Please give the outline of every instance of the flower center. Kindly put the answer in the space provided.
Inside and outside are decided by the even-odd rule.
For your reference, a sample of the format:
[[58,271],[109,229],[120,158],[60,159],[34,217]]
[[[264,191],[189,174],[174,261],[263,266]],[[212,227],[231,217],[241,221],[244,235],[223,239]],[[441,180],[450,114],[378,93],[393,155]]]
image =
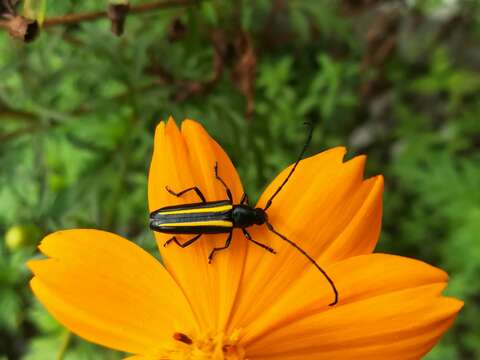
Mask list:
[[164,342],[159,348],[154,351],[151,358],[157,360],[244,360],[245,350],[238,344],[239,340],[240,330],[235,330],[229,335],[222,332],[217,333],[209,332],[202,336],[195,338],[189,334],[177,332],[172,335],[172,339]]

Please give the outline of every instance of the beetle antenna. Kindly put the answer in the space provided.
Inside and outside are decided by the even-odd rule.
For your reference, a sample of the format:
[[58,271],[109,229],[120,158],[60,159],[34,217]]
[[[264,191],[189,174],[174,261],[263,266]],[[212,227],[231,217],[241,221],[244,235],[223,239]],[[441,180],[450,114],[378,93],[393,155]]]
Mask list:
[[334,293],[334,300],[333,302],[328,305],[330,306],[334,306],[338,301],[338,292],[335,285],[333,281],[325,271],[320,267],[316,261],[301,248],[294,242],[290,240],[283,235],[276,231],[273,227],[269,222],[265,222],[268,229],[282,239],[287,242],[294,247],[306,257],[307,257],[310,262],[322,273],[331,286],[332,289]]
[[273,200],[278,194],[287,182],[292,175],[303,156],[311,141],[314,127],[313,123],[309,122],[305,122],[304,124],[310,127],[308,133],[307,138],[303,147],[301,151],[289,173],[285,179],[282,183],[273,194],[267,202],[263,210],[267,210],[271,205]]

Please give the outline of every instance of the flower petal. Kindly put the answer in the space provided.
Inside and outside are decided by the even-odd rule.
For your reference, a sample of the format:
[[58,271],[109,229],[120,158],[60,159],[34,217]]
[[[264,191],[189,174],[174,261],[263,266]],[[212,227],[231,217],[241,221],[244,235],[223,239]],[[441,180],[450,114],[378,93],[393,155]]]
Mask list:
[[[382,176],[362,181],[365,158],[361,156],[342,164],[345,148],[334,148],[300,162],[296,171],[268,210],[269,220],[276,230],[300,246],[322,266],[348,257],[372,252],[379,235],[381,220],[381,198],[383,187]],[[234,328],[238,322],[256,318],[261,310],[273,303],[294,284],[305,270],[314,266],[296,249],[272,233],[264,226],[252,228],[251,233],[253,238],[274,248],[278,253],[273,256],[259,247],[249,246],[238,307],[232,322]],[[288,168],[275,179],[262,196],[258,206],[263,206],[269,197],[287,175]]]
[[189,305],[181,291],[161,264],[149,254],[133,243],[119,236],[103,231],[87,229],[60,231],[47,236],[38,248],[50,259],[40,260],[32,260],[27,264],[35,275],[31,282],[31,286],[36,296],[56,319],[73,332],[90,341],[115,349],[131,353],[142,354],[158,345],[159,339],[169,338],[178,329],[185,329],[185,324],[194,324],[193,317]]
[[[181,133],[171,118],[166,125],[162,122],[157,128],[153,156],[149,176],[149,202],[151,212],[164,206],[201,201],[195,194],[189,193],[178,199],[165,190],[166,186],[177,192],[196,185],[200,189],[208,201],[223,200],[227,198],[225,190],[221,183],[215,178],[214,167],[217,161],[219,175],[232,191],[234,202],[239,202],[243,192],[242,186],[238,175],[228,156],[208,134],[200,124],[191,120],[183,121]],[[243,270],[246,248],[246,241],[235,233],[230,248],[217,254],[210,266],[208,262],[208,256],[213,247],[224,245],[227,235],[204,235],[196,242],[186,248],[180,248],[173,243],[164,249],[163,245],[172,235],[154,233],[166,266],[189,298],[198,322],[202,328],[222,330],[228,320]],[[178,236],[180,243],[194,236]]]
[[[372,253],[379,236],[381,223],[382,206],[381,199],[383,189],[383,177],[377,177],[364,181],[363,174],[366,156],[358,156],[347,162],[342,162],[346,149],[337,147],[301,161],[297,169],[285,187],[274,200],[268,212],[270,221],[279,231],[290,239],[299,241],[311,255],[325,262],[337,261],[351,256]],[[258,206],[262,207],[285,178],[290,170],[291,165],[277,176],[261,196]]]
[[252,359],[265,359],[269,358],[282,359],[370,359],[374,358],[403,359],[417,359],[428,352],[450,325],[463,304],[459,300],[439,296],[445,285],[447,277],[443,271],[416,260],[381,254],[358,256],[332,265],[328,269],[334,278],[340,294],[340,303],[331,309],[325,306],[332,298],[327,286],[318,286],[318,273],[316,280],[313,271],[302,277],[296,285],[277,302],[265,309],[261,317],[245,329],[244,341],[247,349],[247,356]]

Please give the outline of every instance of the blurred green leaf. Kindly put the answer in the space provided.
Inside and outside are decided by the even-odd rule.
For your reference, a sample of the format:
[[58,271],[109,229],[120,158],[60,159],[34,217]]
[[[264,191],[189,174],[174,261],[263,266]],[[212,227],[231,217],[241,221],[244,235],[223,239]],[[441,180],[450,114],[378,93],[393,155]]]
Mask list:
[[19,324],[21,313],[20,314],[21,306],[21,300],[19,296],[14,289],[8,288],[0,288],[0,328],[6,328],[10,330],[16,329]]

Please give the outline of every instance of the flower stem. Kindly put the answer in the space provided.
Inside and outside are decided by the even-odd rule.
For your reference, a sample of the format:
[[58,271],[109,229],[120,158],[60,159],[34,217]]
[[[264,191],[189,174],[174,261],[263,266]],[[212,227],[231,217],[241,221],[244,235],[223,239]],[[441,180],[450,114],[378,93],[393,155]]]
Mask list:
[[62,342],[60,349],[56,358],[56,360],[63,360],[66,354],[68,348],[70,344],[72,336],[71,337],[71,332],[67,331]]

